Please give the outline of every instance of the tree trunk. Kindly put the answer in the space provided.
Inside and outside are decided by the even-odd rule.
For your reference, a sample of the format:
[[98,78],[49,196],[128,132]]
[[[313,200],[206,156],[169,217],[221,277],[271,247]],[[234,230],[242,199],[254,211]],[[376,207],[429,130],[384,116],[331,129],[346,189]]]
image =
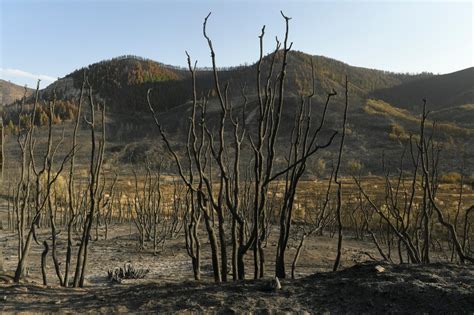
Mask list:
[[205,215],[205,222],[211,248],[212,263],[213,269],[214,279],[216,283],[220,283],[222,280],[220,270],[218,254],[218,248],[217,239],[214,230],[210,221],[210,217],[207,215]]
[[233,216],[232,223],[232,269],[233,279],[234,281],[238,279],[238,273],[237,260],[238,252],[237,231],[237,221]]
[[217,211],[218,219],[218,228],[220,245],[221,257],[221,279],[223,282],[227,282],[227,250],[225,233],[224,224],[224,219],[222,211],[222,207]]
[[41,259],[41,267],[43,283],[44,286],[47,286],[47,282],[46,265],[46,259],[49,248],[47,241],[45,240],[43,243],[44,247],[44,251],[42,252]]
[[306,234],[303,234],[299,244],[295,255],[293,260],[291,272],[291,278],[294,279],[295,279],[295,272],[297,263],[303,248],[306,237]]

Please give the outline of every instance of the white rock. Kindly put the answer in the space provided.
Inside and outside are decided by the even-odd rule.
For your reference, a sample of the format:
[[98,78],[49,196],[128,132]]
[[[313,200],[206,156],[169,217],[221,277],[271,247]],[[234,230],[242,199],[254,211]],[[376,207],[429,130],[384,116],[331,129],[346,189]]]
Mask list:
[[385,268],[379,265],[375,266],[376,271],[379,273],[381,273],[385,271]]
[[276,290],[280,290],[282,288],[281,285],[280,281],[279,281],[278,277],[275,277],[274,282],[274,289]]

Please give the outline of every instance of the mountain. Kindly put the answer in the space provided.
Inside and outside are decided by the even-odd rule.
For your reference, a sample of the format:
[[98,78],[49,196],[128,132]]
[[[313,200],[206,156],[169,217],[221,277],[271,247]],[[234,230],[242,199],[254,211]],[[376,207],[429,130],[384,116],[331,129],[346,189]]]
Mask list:
[[427,108],[430,112],[430,118],[435,121],[447,123],[454,123],[462,127],[474,129],[474,67],[451,73],[442,75],[436,75],[407,82],[389,88],[379,89],[369,93],[369,98],[380,100],[396,108],[415,113],[420,113],[422,110],[423,98],[427,100]]
[[[20,100],[25,94],[25,87],[20,86],[12,83],[11,82],[0,79],[0,106],[4,105],[9,104],[17,100]],[[28,97],[32,95],[34,91],[34,90],[27,88],[26,91],[26,96]]]
[[[314,68],[314,78],[316,93],[312,111],[313,121],[318,121],[327,93],[333,89],[339,94],[332,99],[327,115],[326,134],[340,128],[344,101],[344,84],[346,74],[349,80],[349,112],[345,158],[360,161],[366,172],[381,173],[380,158],[383,152],[389,159],[386,165],[392,163],[397,167],[398,159],[410,135],[419,132],[419,119],[421,98],[427,98],[430,114],[427,130],[431,128],[432,122],[437,121],[437,140],[446,149],[442,152],[445,168],[451,170],[461,164],[460,159],[474,160],[474,106],[472,100],[474,86],[473,67],[447,75],[434,75],[427,73],[415,75],[403,74],[351,66],[345,63],[322,56],[313,56],[293,50],[289,54],[285,90],[285,98],[279,143],[283,146],[288,143],[293,121],[300,102],[300,95],[312,92],[312,64]],[[147,157],[161,154],[157,132],[147,106],[147,91],[151,89],[150,97],[153,105],[159,113],[159,119],[177,147],[182,147],[186,142],[186,132],[191,106],[192,91],[189,70],[134,56],[125,56],[99,62],[75,71],[60,79],[41,91],[41,97],[49,99],[55,91],[61,102],[60,121],[67,121],[74,116],[74,107],[79,95],[85,72],[97,99],[107,106],[108,139],[111,143],[111,160],[136,163]],[[219,77],[222,87],[229,83],[227,94],[237,112],[241,110],[242,102],[241,87],[245,85],[245,91],[248,101],[246,108],[247,117],[246,124],[251,129],[255,122],[251,119],[257,111],[256,68],[256,64],[219,69]],[[209,126],[218,121],[220,109],[215,96],[213,72],[207,68],[198,68],[196,89],[199,97],[209,94],[210,98],[207,108]],[[281,51],[264,57],[262,64],[262,83],[268,74],[271,62],[275,58],[274,80],[281,65]],[[335,147],[329,149],[326,158],[333,158],[337,152]],[[474,172],[474,163],[467,163],[465,171]],[[16,121],[15,114],[4,113],[4,117]],[[11,106],[12,111],[19,106]]]
[[415,75],[403,74],[352,66],[337,60],[321,56],[313,56],[297,51],[289,53],[288,62],[288,84],[289,88],[299,92],[310,90],[311,76],[311,60],[313,64],[315,73],[316,90],[329,91],[333,89],[341,92],[344,88],[345,76],[348,76],[351,89],[351,94],[354,96],[363,97],[372,91],[379,89],[388,88],[422,77],[430,76],[432,74],[426,73]]
[[85,73],[96,95],[106,103],[109,111],[123,113],[146,110],[146,96],[149,88],[154,88],[155,94],[160,96],[155,100],[161,103],[177,105],[186,102],[189,96],[183,83],[185,79],[189,77],[188,73],[183,69],[163,64],[147,59],[134,56],[122,56],[116,58],[95,63],[75,71],[58,80],[42,91],[43,96],[49,97],[55,91],[61,98],[70,98],[79,96]]
[[[93,88],[108,105],[109,110],[116,112],[147,111],[146,96],[148,89],[153,88],[152,99],[153,103],[158,105],[161,111],[170,109],[184,103],[191,98],[191,90],[190,75],[187,69],[167,65],[150,60],[134,56],[125,56],[99,62],[75,71],[47,87],[43,93],[51,94],[54,89],[58,94],[68,97],[78,95],[83,79],[84,71],[87,72],[88,79]],[[322,95],[333,89],[343,91],[344,77],[346,73],[350,78],[350,83],[356,97],[363,97],[374,90],[392,87],[419,77],[351,66],[336,60],[320,56],[313,56],[297,51],[289,53],[288,59],[287,90],[290,95],[298,95],[302,93],[309,93],[311,89],[311,59],[314,65],[316,90]],[[240,86],[246,84],[246,91],[250,96],[256,94],[256,63],[251,65],[218,69],[221,83],[230,83],[229,94],[233,96],[240,96]],[[199,94],[206,94],[214,89],[213,73],[209,68],[197,69],[197,89]],[[273,55],[268,55],[263,59],[262,70],[262,79],[267,74]],[[277,52],[275,69],[281,66],[281,52]]]
[[400,108],[415,111],[419,111],[422,106],[421,98],[426,98],[430,110],[438,111],[469,104],[474,104],[474,67],[451,73],[442,75],[437,75],[408,82],[387,88],[375,90],[371,95],[372,98],[381,99]]

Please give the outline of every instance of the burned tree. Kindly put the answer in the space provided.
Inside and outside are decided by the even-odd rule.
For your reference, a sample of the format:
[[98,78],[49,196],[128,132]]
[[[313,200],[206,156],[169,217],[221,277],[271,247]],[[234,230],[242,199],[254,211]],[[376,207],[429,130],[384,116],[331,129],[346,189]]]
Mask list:
[[[380,254],[385,260],[392,261],[390,240],[393,236],[397,241],[398,262],[420,263],[430,264],[430,251],[434,244],[438,244],[441,250],[445,241],[452,245],[461,263],[468,261],[473,262],[473,258],[468,255],[459,238],[465,239],[465,230],[461,235],[456,228],[456,224],[451,223],[447,217],[438,200],[437,193],[439,186],[438,175],[440,146],[434,139],[435,123],[431,124],[431,133],[427,132],[426,124],[429,113],[426,109],[426,100],[423,100],[423,109],[420,120],[420,135],[412,135],[400,159],[400,166],[395,177],[384,166],[385,176],[384,181],[386,193],[382,196],[371,196],[363,186],[360,178],[353,177],[355,182],[359,189],[362,203],[362,197],[383,223],[377,227],[371,226],[368,210],[364,210],[368,230]],[[382,247],[375,236],[376,230],[386,230],[387,253],[383,251]],[[405,152],[409,151],[411,163],[411,168],[406,168],[403,163]],[[465,209],[464,226],[469,225],[469,213],[473,206]],[[448,238],[444,238],[440,230],[435,228],[438,222],[448,233]]]
[[81,240],[77,255],[76,266],[73,287],[81,287],[84,285],[84,281],[88,259],[88,248],[91,237],[91,230],[94,218],[99,204],[98,201],[100,197],[98,193],[100,182],[100,177],[102,172],[102,168],[105,145],[105,105],[102,106],[101,120],[101,136],[97,149],[97,138],[96,133],[97,123],[95,117],[95,111],[94,100],[92,91],[92,87],[89,83],[89,94],[90,116],[90,121],[85,116],[84,119],[89,127],[91,134],[91,146],[89,170],[88,195],[88,212],[84,222]]
[[[18,246],[19,252],[19,259],[14,278],[14,282],[19,282],[22,276],[28,261],[31,245],[33,240],[38,243],[35,230],[39,225],[40,220],[48,209],[52,214],[51,195],[53,186],[63,170],[65,164],[74,152],[74,150],[70,151],[59,164],[58,168],[53,170],[55,155],[64,138],[63,136],[53,148],[52,123],[54,112],[55,98],[49,102],[48,121],[48,135],[46,149],[41,162],[40,167],[37,166],[35,154],[35,130],[34,125],[36,109],[39,103],[39,81],[38,83],[33,110],[25,127],[24,136],[19,133],[18,138],[22,154],[21,174],[18,186],[16,198],[16,208],[18,227],[19,242]],[[59,264],[55,255],[55,242],[56,232],[52,223],[53,257],[57,274],[62,283],[62,278],[59,268]],[[24,237],[25,212],[30,205],[33,209],[33,215],[29,221],[29,225],[28,234]],[[33,184],[33,204],[30,204],[30,188]]]
[[[263,49],[264,26],[259,37],[260,56],[256,66],[256,115],[250,118],[245,114],[249,100],[243,87],[240,113],[236,114],[237,107],[229,96],[229,83],[221,84],[216,64],[216,54],[206,28],[210,13],[205,19],[203,25],[203,35],[211,52],[213,88],[219,110],[217,122],[213,122],[207,108],[210,101],[209,94],[199,97],[196,88],[196,61],[193,66],[188,54],[188,68],[191,75],[193,97],[185,157],[180,157],[165,132],[152,105],[148,94],[149,107],[162,139],[175,162],[180,177],[188,190],[189,199],[192,223],[186,230],[186,244],[196,243],[192,232],[202,214],[210,244],[215,282],[227,280],[227,217],[230,221],[232,248],[231,262],[233,279],[245,279],[245,255],[252,249],[254,278],[263,277],[265,272],[265,254],[262,244],[266,243],[268,218],[268,202],[271,184],[285,177],[286,186],[285,199],[280,209],[280,236],[277,259],[277,276],[285,277],[284,257],[291,226],[293,204],[298,184],[306,169],[306,161],[319,150],[330,146],[337,133],[335,130],[322,144],[319,137],[325,121],[328,105],[335,92],[329,92],[320,123],[314,127],[311,121],[311,98],[315,95],[313,70],[313,89],[311,94],[301,98],[299,114],[295,118],[291,147],[288,152],[286,164],[277,169],[278,150],[277,146],[285,101],[285,78],[288,62],[288,54],[292,46],[288,39],[290,18],[281,13],[285,23],[286,29],[283,44],[277,40],[275,49],[269,60],[264,60]],[[196,253],[188,251],[193,261],[193,266],[198,265]],[[242,178],[241,171],[248,168],[246,179]],[[278,59],[282,67],[274,74]],[[263,63],[267,66],[267,73],[263,74]],[[250,158],[243,160],[243,150]]]

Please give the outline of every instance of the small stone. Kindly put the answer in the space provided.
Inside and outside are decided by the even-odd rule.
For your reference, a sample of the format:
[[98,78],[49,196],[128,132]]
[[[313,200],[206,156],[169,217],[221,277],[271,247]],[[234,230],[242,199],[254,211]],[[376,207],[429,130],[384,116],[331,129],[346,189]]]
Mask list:
[[282,288],[281,285],[280,281],[279,281],[278,277],[275,277],[273,286],[275,290],[280,290]]
[[375,265],[375,270],[379,273],[381,273],[385,271],[385,268],[379,265],[377,265],[376,267]]

